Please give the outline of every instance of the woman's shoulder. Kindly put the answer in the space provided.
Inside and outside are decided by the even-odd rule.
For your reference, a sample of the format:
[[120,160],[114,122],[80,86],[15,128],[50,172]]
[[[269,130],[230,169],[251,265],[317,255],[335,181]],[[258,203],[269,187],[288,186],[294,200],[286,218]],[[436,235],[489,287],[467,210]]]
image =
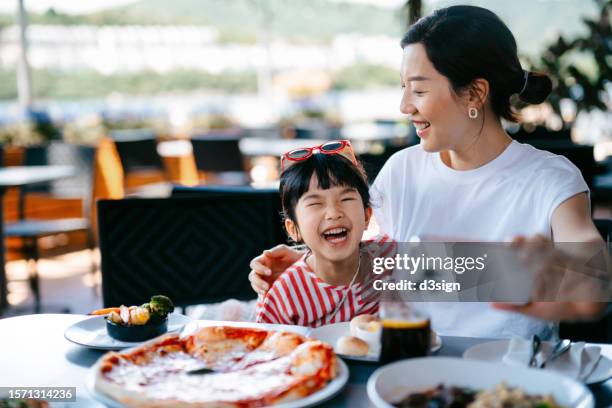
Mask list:
[[569,159],[564,156],[560,155],[544,150],[539,149],[531,145],[522,143],[515,142],[520,153],[521,165],[533,172],[560,173],[568,173],[580,175],[580,171]]
[[527,180],[533,192],[536,193],[546,200],[558,201],[559,197],[563,199],[577,193],[589,190],[580,170],[565,156],[555,154],[544,150],[538,149],[530,145],[517,143],[521,153],[519,161],[510,169],[515,175],[523,180]]

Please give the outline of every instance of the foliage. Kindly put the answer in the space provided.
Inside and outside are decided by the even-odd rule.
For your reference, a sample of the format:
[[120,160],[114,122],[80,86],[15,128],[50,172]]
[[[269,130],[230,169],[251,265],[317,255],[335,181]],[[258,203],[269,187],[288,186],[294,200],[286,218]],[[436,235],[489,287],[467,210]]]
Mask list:
[[32,122],[23,122],[21,123],[16,123],[9,125],[0,126],[0,144],[23,146],[43,143],[49,140],[48,134],[42,133],[37,128],[36,124]]
[[598,18],[594,19],[582,19],[588,28],[587,34],[572,40],[567,40],[562,36],[545,50],[539,61],[534,64],[536,70],[545,71],[554,81],[553,94],[548,98],[556,112],[560,112],[560,99],[569,98],[575,102],[578,110],[587,110],[596,109],[607,110],[606,102],[610,103],[608,87],[612,86],[612,26],[610,22],[612,11],[612,0],[595,0],[599,6],[600,10]]
[[[226,73],[215,75],[195,70],[178,70],[163,74],[152,72],[142,72],[107,76],[91,71],[57,71],[35,70],[32,75],[33,93],[36,98],[51,98],[58,99],[102,97],[114,92],[136,95],[145,95],[176,91],[215,90],[221,90],[229,92],[247,92],[256,90],[257,84],[255,73]],[[16,75],[13,70],[0,70],[0,99],[13,99],[17,97]]]
[[[254,92],[257,88],[257,81],[255,72],[237,73],[228,73],[213,75],[195,70],[178,70],[163,74],[152,72],[142,72],[107,76],[91,71],[48,71],[34,70],[32,77],[35,98],[70,99],[104,97],[114,92],[135,95],[146,95],[170,92],[189,92],[199,90],[219,90],[231,93],[242,92]],[[334,75],[333,88],[337,90],[356,89],[368,89],[379,87],[398,86],[398,72],[394,69],[379,65],[358,64],[339,71]],[[16,76],[14,70],[0,70],[0,100],[15,99],[17,95]]]

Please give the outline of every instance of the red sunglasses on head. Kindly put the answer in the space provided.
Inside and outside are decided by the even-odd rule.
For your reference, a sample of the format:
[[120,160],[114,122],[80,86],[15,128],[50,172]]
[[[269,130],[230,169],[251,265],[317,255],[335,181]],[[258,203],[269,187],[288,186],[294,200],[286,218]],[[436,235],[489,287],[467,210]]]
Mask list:
[[325,154],[339,154],[350,160],[351,162],[356,163],[357,161],[349,140],[337,140],[324,143],[318,146],[301,148],[295,149],[283,154],[281,157],[281,172],[285,170],[297,162],[303,161],[309,158],[314,154],[318,153]]

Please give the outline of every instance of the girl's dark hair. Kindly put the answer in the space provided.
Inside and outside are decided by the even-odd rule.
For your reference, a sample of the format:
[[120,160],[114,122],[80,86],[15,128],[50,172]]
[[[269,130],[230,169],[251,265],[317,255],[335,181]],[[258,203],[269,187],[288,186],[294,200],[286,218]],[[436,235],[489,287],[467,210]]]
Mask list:
[[338,186],[355,188],[362,198],[364,209],[370,207],[370,196],[365,172],[359,163],[355,164],[340,154],[313,154],[310,158],[294,164],[282,173],[280,179],[280,193],[284,216],[297,224],[295,209],[300,198],[308,191],[312,175],[315,174],[319,185],[322,189]]
[[526,103],[535,104],[543,102],[552,90],[552,81],[544,74],[523,71],[518,58],[516,42],[511,32],[498,16],[484,8],[473,6],[454,6],[440,9],[418,20],[404,36],[401,42],[402,49],[409,44],[422,43],[429,58],[436,70],[448,78],[455,92],[465,90],[475,79],[482,78],[489,82],[490,90],[489,96],[492,108],[495,114],[511,121],[516,121],[516,117],[510,104],[511,95],[518,94],[520,100]]

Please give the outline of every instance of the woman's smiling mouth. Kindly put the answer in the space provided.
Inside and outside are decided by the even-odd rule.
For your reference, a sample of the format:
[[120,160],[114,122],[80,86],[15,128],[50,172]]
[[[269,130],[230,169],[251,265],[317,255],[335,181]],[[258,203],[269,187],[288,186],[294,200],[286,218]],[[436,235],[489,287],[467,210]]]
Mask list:
[[431,126],[430,122],[424,121],[415,121],[413,120],[412,122],[415,127],[418,136],[422,136],[430,127]]

